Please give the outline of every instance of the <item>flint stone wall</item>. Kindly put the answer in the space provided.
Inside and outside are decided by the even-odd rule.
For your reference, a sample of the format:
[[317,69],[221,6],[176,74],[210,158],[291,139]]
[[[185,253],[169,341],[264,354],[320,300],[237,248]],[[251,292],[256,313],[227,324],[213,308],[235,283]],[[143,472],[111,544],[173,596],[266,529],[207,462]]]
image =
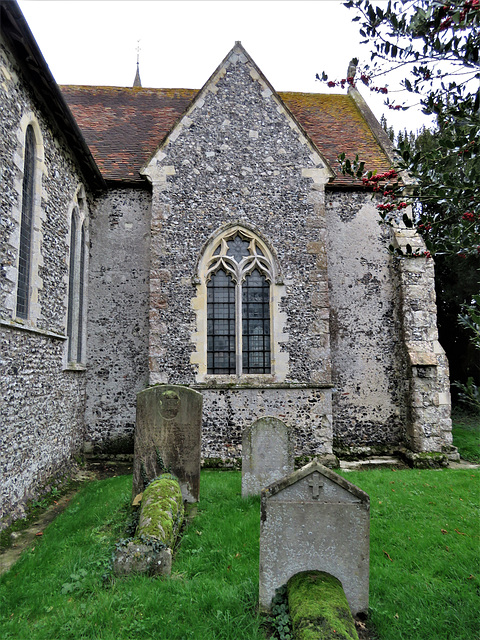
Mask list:
[[148,191],[126,188],[113,190],[97,199],[92,215],[90,272],[89,279],[87,402],[85,415],[87,448],[113,453],[133,451],[136,405],[136,394],[147,387],[148,379],[148,293],[150,268],[149,245],[151,196]]
[[202,457],[229,460],[242,457],[242,432],[261,416],[272,416],[284,422],[291,431],[295,456],[312,456],[331,453],[332,433],[331,400],[331,390],[319,388],[300,388],[293,385],[276,388],[253,388],[243,387],[220,389],[212,389],[196,387],[203,394]]
[[285,315],[284,329],[278,337],[279,350],[287,363],[282,373],[274,371],[270,381],[323,384],[330,384],[330,366],[328,328],[328,299],[324,236],[323,169],[317,168],[320,160],[289,114],[273,95],[271,90],[241,53],[233,53],[226,59],[186,116],[181,121],[145,171],[152,182],[152,235],[151,244],[152,274],[168,273],[168,280],[151,276],[150,355],[150,383],[189,384],[200,382],[197,362],[203,355],[202,336],[198,337],[194,304],[197,293],[197,263],[207,242],[229,224],[244,225],[264,238],[276,257],[284,280],[285,294],[280,304],[280,312]]
[[[0,124],[0,171],[2,195],[0,199],[0,366],[2,377],[0,400],[0,466],[2,473],[0,512],[3,521],[0,528],[11,518],[21,516],[27,499],[34,498],[50,476],[65,468],[69,458],[80,449],[83,438],[85,387],[84,372],[64,370],[70,230],[70,207],[83,178],[61,134],[44,116],[40,105],[15,65],[5,43],[0,40],[0,103],[3,109]],[[22,321],[15,320],[15,308],[22,180],[24,135],[27,124],[34,121],[37,143],[41,132],[42,146],[37,152],[37,173],[33,243],[32,248],[32,292],[29,319]]]

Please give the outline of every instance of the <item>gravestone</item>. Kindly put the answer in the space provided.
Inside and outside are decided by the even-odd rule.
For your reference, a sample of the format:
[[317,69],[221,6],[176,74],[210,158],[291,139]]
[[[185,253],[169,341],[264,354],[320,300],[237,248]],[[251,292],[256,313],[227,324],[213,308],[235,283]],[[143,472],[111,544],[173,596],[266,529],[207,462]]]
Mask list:
[[275,590],[283,585],[294,575],[300,572],[314,570],[326,572],[340,580],[353,615],[367,611],[369,590],[369,496],[360,489],[315,460],[308,465],[262,490],[261,507],[259,597],[261,610],[269,611]]
[[183,499],[189,502],[196,502],[199,498],[201,438],[202,404],[202,395],[197,391],[178,385],[156,385],[137,394],[137,409],[135,435],[133,479],[133,498],[143,492],[146,483],[152,480],[165,471],[169,471],[177,477],[181,488]]
[[259,495],[264,488],[293,472],[294,468],[294,454],[289,429],[285,423],[274,417],[262,417],[244,430],[242,437],[242,498],[251,495]]

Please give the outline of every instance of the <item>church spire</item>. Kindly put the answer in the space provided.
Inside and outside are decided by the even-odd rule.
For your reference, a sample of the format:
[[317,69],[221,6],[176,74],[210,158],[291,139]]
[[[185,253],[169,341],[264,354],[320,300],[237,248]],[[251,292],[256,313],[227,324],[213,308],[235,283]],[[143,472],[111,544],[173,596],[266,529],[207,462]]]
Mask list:
[[136,65],[137,65],[136,69],[136,73],[133,85],[133,87],[142,87],[139,70],[139,55],[140,49],[139,42],[141,41],[137,41],[137,61]]

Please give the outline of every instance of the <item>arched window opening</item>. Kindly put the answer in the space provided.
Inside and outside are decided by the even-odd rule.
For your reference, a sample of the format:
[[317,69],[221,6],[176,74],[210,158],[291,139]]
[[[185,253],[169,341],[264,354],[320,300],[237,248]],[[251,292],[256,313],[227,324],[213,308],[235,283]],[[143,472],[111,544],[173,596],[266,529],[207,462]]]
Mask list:
[[77,224],[77,220],[76,211],[73,211],[71,218],[70,251],[69,270],[69,293],[68,298],[67,321],[68,353],[68,360],[69,362],[73,360],[73,335],[75,304],[74,306],[75,293],[74,295],[75,287],[76,246]]
[[22,191],[22,206],[20,230],[18,273],[16,308],[16,313],[17,317],[27,319],[29,310],[29,298],[31,263],[31,254],[33,225],[35,182],[35,149],[36,145],[33,127],[29,125],[26,130],[25,143],[24,168]]
[[219,242],[207,264],[207,374],[271,374],[271,331],[270,290],[273,279],[273,267],[260,247],[256,238],[246,232],[236,230],[230,235],[224,236]]
[[85,227],[86,223],[84,222],[81,229],[80,248],[80,258],[79,281],[78,310],[78,325],[77,348],[77,362],[82,362],[83,358],[83,338],[84,316],[85,277],[85,267],[86,245],[86,234]]
[[78,194],[77,203],[71,215],[69,273],[69,282],[67,306],[67,335],[68,339],[67,354],[67,360],[69,364],[82,364],[85,358],[84,348],[85,324],[86,271],[87,267],[87,222],[84,218],[84,212],[79,209],[83,203],[83,198]]

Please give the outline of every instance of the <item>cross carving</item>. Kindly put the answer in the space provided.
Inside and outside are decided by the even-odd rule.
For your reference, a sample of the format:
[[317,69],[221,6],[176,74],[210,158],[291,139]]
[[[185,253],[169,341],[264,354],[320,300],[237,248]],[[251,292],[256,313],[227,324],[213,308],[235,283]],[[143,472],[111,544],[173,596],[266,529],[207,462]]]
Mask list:
[[312,489],[312,495],[313,499],[318,499],[320,495],[320,488],[323,487],[323,479],[322,481],[321,476],[318,472],[314,472],[312,476],[309,481],[309,485]]

